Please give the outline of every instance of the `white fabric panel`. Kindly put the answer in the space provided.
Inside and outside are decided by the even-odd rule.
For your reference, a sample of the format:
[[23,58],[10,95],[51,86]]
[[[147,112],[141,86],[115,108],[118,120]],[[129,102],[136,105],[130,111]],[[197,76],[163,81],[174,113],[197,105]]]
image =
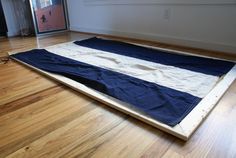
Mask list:
[[174,89],[191,94],[198,97],[202,98],[207,95],[214,86],[218,82],[219,77],[204,74],[172,66],[169,66],[135,58],[129,57],[107,52],[89,48],[79,46],[73,43],[66,43],[58,45],[55,46],[47,47],[47,50],[52,53],[57,54],[69,58],[92,65],[100,67],[125,74],[134,77],[161,85],[167,87]]

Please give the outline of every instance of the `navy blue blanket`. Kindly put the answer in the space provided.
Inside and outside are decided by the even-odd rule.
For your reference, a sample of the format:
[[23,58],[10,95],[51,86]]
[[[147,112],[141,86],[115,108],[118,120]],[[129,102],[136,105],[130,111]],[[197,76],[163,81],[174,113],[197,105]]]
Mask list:
[[100,50],[127,56],[145,60],[167,65],[173,66],[193,71],[216,76],[221,76],[227,73],[234,65],[234,63],[225,61],[200,57],[184,55],[169,53],[155,49],[147,48],[131,44],[116,41],[101,39],[94,37],[96,38],[92,38],[85,40],[73,42],[76,44],[82,46]]
[[[70,59],[54,54],[50,53],[43,49],[37,49],[30,51],[13,55],[11,56],[24,62],[42,70],[62,75],[76,81],[81,83],[91,88],[113,97],[122,101],[128,103],[133,106],[147,114],[153,118],[162,122],[170,126],[174,126],[180,122],[200,101],[202,99],[190,94],[159,85],[122,74],[84,63]],[[227,66],[222,69],[224,70],[228,69],[229,66]],[[210,71],[218,74],[219,71]],[[218,64],[223,62],[217,61]],[[170,61],[169,59],[166,61]]]

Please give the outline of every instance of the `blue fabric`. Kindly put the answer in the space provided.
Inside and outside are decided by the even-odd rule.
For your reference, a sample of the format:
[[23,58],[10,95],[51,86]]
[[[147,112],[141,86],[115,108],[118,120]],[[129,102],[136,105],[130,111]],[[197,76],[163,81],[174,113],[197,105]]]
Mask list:
[[77,61],[54,54],[50,53],[43,49],[37,49],[31,51],[12,55],[13,57],[33,66],[42,70],[49,72],[56,73],[74,80],[83,84],[91,88],[113,97],[122,101],[128,103],[133,106],[142,111],[153,118],[162,122],[168,125],[173,126],[180,122],[200,101],[202,99],[190,94],[182,92],[166,87],[142,80],[119,73]]
[[200,57],[196,57],[192,56],[175,54],[165,52],[158,50],[143,47],[121,42],[109,40],[101,39],[94,37],[96,38],[92,38],[85,40],[73,42],[76,44],[82,46],[100,50],[118,54],[136,58],[145,60],[162,64],[167,65],[173,66],[189,70],[206,74],[217,76],[221,76],[227,73],[234,65],[234,63],[230,62]]

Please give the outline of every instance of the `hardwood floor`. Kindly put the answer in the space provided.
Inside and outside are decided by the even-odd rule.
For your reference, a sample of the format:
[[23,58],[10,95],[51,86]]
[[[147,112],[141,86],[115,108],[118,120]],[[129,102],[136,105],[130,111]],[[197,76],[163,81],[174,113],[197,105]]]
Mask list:
[[[152,158],[161,157],[165,158],[176,157],[211,157],[213,158],[224,157],[236,158],[236,80],[205,121],[195,133],[189,141],[185,142],[126,115],[110,108],[106,106],[45,77],[28,68],[21,65],[14,61],[10,61],[5,64],[0,64],[0,157],[27,157],[31,158],[42,157],[113,157],[127,157],[131,158],[135,157]],[[8,51],[22,51],[28,49],[46,46],[78,39],[91,36],[90,35],[68,32],[59,35],[37,39],[35,37],[25,38],[20,38],[0,39],[0,57],[5,57]],[[148,44],[184,50],[188,50],[194,53],[198,53],[196,49],[190,49],[171,46],[150,42]],[[235,59],[235,56],[205,51],[208,55],[217,56],[228,59]],[[140,42],[147,44],[143,41]]]

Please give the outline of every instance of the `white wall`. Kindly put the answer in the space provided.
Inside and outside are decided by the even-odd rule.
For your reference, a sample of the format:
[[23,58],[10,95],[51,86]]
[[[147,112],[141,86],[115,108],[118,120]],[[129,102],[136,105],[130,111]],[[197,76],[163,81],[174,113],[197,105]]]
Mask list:
[[19,35],[20,33],[20,27],[18,23],[17,22],[16,16],[15,15],[14,8],[12,2],[13,1],[15,0],[1,0],[4,12],[7,25],[8,29],[8,35],[9,37]]
[[98,33],[115,35],[127,37],[132,37],[141,39],[145,39],[157,41],[174,44],[196,47],[234,53],[236,54],[236,0],[152,0],[84,0],[67,0],[70,24],[70,29],[76,31],[80,31]]

